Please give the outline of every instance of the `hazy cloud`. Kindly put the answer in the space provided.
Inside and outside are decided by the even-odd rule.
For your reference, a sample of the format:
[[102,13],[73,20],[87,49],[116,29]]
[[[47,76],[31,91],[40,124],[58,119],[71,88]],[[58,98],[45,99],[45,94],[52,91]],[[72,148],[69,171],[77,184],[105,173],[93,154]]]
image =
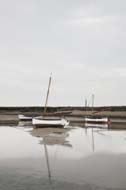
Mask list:
[[0,82],[1,92],[0,105],[40,105],[44,104],[48,80],[50,73],[53,72],[53,79],[51,89],[51,93],[49,101],[49,105],[84,105],[85,98],[90,99],[92,93],[95,93],[95,105],[126,105],[125,95],[126,97],[126,92],[124,88],[126,81],[126,63],[125,65],[126,57],[125,51],[126,47],[126,0],[117,0],[77,0],[66,0],[62,1],[54,0],[41,1],[37,0],[10,0],[0,1],[0,74],[1,78]]

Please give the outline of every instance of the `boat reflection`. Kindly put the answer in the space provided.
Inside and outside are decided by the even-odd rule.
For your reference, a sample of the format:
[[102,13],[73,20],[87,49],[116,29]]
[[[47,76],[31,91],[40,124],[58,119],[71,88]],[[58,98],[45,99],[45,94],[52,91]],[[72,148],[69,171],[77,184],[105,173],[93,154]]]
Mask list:
[[59,128],[33,128],[32,132],[31,130],[30,132],[32,136],[39,137],[39,138],[42,137],[42,140],[39,142],[42,144],[46,143],[46,145],[59,145],[71,147],[73,146],[69,143],[68,139],[67,141],[66,139],[69,135],[68,131],[71,129]]
[[69,131],[68,129],[60,128],[33,128],[32,132],[31,130],[30,133],[31,135],[36,137],[41,138],[40,144],[43,144],[44,145],[44,149],[46,161],[48,173],[49,183],[52,183],[51,178],[52,177],[50,164],[48,150],[48,146],[51,145],[51,146],[54,145],[61,145],[66,147],[70,147],[71,148],[72,146],[67,139],[68,135],[69,137],[68,131]]
[[111,135],[107,133],[106,135],[106,132],[110,131],[107,129],[100,129],[94,130],[92,127],[92,138],[94,149],[95,151],[95,134],[98,134],[96,135],[102,138],[104,137],[106,139],[107,138],[108,140],[108,137],[111,138],[113,137]]
[[19,121],[18,123],[18,127],[31,127],[32,126],[32,122],[30,121]]

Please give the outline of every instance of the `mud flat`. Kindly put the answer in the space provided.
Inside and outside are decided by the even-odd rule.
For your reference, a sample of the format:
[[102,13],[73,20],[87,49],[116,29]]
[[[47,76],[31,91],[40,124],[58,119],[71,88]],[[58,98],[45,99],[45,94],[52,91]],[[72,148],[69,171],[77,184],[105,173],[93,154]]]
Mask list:
[[[126,110],[120,110],[122,111],[116,110],[113,111],[107,110],[86,110],[70,109],[66,109],[67,111],[71,111],[64,117],[67,117],[71,124],[76,125],[83,126],[84,128],[84,118],[85,116],[100,117],[109,117],[111,122],[110,128],[115,129],[126,129]],[[0,108],[0,125],[8,124],[17,125],[19,121],[18,116],[18,114],[36,114],[41,115],[42,113],[41,109],[39,107],[38,111],[37,109],[19,108],[12,109],[8,108],[4,109]],[[54,107],[51,111],[52,115],[55,111],[59,110],[57,111],[61,110],[55,109],[54,110]],[[62,115],[60,111],[60,115],[63,116],[64,116],[64,115],[64,111]],[[63,109],[63,108],[61,109],[62,111]],[[64,109],[65,111],[65,108]]]
[[14,114],[16,115],[4,114],[0,114],[0,125],[9,124],[16,124],[14,125],[18,124],[18,115]]
[[101,117],[106,117],[115,118],[126,119],[126,111],[85,111],[73,110],[71,116],[80,117],[86,116]]

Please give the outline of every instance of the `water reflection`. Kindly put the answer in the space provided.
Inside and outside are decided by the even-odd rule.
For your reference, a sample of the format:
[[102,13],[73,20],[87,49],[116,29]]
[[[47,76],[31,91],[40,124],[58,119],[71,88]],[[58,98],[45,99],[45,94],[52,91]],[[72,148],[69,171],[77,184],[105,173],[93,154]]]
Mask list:
[[[72,181],[72,184],[75,180],[78,184],[82,183],[84,184],[86,183],[113,188],[118,187],[125,187],[126,185],[124,178],[124,173],[126,174],[125,170],[123,168],[123,177],[119,177],[118,173],[113,173],[108,170],[115,171],[116,164],[118,164],[120,173],[123,166],[125,169],[124,161],[126,150],[126,144],[124,143],[126,132],[124,131],[112,131],[104,129],[93,128],[89,128],[85,129],[76,127],[70,130],[62,129],[38,129],[38,131],[32,131],[32,135],[38,136],[43,138],[42,142],[44,144],[45,152],[45,156],[47,161],[48,175],[50,182],[51,180],[51,176],[55,177],[59,179],[63,178],[67,182]],[[65,145],[66,137],[71,145],[71,149],[66,149],[68,150],[62,148],[62,154],[58,154],[59,158],[56,165],[55,169],[52,167],[52,170],[50,169],[50,161],[48,152],[52,151],[46,147],[54,145],[58,145],[59,144],[63,146]],[[58,134],[59,141],[56,140]],[[56,170],[60,168],[61,172]],[[113,164],[113,159],[115,160],[114,165]],[[120,164],[118,160],[123,162]],[[117,181],[113,181],[115,177]],[[53,175],[52,176],[51,171],[53,171]],[[107,167],[108,171],[105,171]],[[68,135],[63,136],[67,133]],[[53,159],[51,156],[51,161]],[[124,157],[121,156],[124,154]],[[117,156],[117,159],[114,157]],[[53,166],[52,161],[51,165]],[[100,170],[98,169],[100,166]],[[107,165],[105,165],[108,164],[108,168]],[[106,162],[107,159],[107,164]],[[68,170],[69,167],[69,172]]]
[[68,138],[69,134],[68,133],[69,130],[68,129],[60,128],[35,128],[30,132],[31,134],[32,135],[40,138],[41,136],[42,140],[41,139],[40,144],[43,144],[44,146],[45,155],[47,167],[49,180],[50,184],[52,182],[51,179],[52,176],[51,171],[49,156],[48,151],[48,145],[60,145],[70,147],[72,147],[71,144],[68,143],[70,142],[65,139]]
[[93,129],[88,129],[86,133],[87,138],[89,138],[92,143],[92,149],[97,153],[102,152],[119,153],[126,153],[126,145],[124,141],[126,133],[126,131],[115,131],[114,129],[114,131],[103,129],[99,129],[91,128]]
[[4,127],[0,127],[0,160],[9,159],[26,158],[32,157],[33,158],[38,158],[40,154],[40,148],[38,145],[38,140],[32,137],[27,130],[31,129],[29,128],[25,128],[3,126]]
[[61,128],[36,128],[31,131],[31,135],[37,137],[42,137],[43,140],[40,141],[41,145],[42,144],[46,143],[46,145],[59,145],[71,147],[72,146],[67,139],[68,139],[69,135],[68,130],[69,132],[69,129]]
[[32,122],[30,121],[19,121],[18,124],[19,127],[31,127],[32,126]]
[[26,126],[8,127],[6,126],[0,127],[0,168],[1,172],[0,177],[0,189],[7,189],[7,188],[15,190],[21,189],[25,190],[26,188],[39,190],[40,189],[57,189],[55,190],[64,189],[83,189],[92,190],[103,189],[105,190],[109,188],[113,189],[119,189],[123,188],[126,189],[126,182],[125,178],[126,174],[126,131],[122,131],[93,128],[84,128],[76,127],[65,129],[51,128],[35,129],[29,124]]

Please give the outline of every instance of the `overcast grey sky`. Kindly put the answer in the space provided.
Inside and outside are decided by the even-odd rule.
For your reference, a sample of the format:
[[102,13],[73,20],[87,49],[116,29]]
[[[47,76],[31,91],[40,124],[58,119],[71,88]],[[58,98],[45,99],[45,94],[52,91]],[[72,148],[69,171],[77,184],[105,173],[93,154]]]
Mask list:
[[91,100],[91,94],[95,94],[95,105],[126,105],[126,47],[126,0],[10,0],[0,0],[0,85],[0,106],[30,105],[37,106],[44,105],[45,99],[49,76],[52,71],[53,77],[49,101],[49,105],[57,106],[62,105],[69,105],[80,106],[84,105],[85,99]]

